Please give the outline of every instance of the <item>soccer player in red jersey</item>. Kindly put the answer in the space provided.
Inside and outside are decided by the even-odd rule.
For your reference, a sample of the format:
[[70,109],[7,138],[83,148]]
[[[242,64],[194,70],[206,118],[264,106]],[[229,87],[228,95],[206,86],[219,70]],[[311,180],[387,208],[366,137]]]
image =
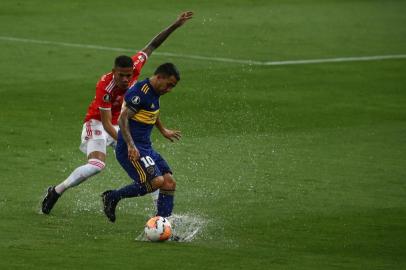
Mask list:
[[82,132],[80,150],[87,155],[88,160],[87,164],[77,167],[68,177],[58,185],[49,187],[42,203],[42,212],[48,215],[61,195],[68,189],[78,185],[86,180],[102,171],[105,167],[106,153],[107,146],[115,146],[117,139],[118,121],[123,101],[123,97],[128,88],[136,82],[142,68],[153,51],[161,45],[171,33],[181,26],[193,16],[193,12],[188,11],[180,14],[176,21],[157,35],[140,51],[132,57],[124,56],[118,56],[115,60],[112,72],[103,75],[96,85],[96,94],[88,109],[85,119]]

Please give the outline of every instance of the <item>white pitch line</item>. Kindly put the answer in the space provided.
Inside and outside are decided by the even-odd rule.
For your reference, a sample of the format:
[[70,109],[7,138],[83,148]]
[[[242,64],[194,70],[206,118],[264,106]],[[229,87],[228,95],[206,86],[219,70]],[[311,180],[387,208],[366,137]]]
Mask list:
[[[395,59],[406,59],[406,54],[382,55],[369,56],[349,57],[330,58],[320,59],[289,60],[279,61],[261,61],[238,59],[215,57],[202,56],[198,55],[178,54],[166,52],[154,52],[154,55],[168,56],[189,59],[221,62],[242,64],[266,66],[298,65],[309,64],[344,62],[369,61],[373,61]],[[135,52],[135,49],[122,48],[114,47],[110,47],[95,45],[72,43],[51,41],[31,39],[20,38],[5,36],[0,36],[0,40],[6,41],[19,42],[48,45],[55,45],[59,46],[92,49],[125,52]]]
[[324,63],[345,62],[366,61],[388,60],[389,59],[406,59],[406,54],[398,54],[394,55],[384,55],[370,56],[348,57],[333,58],[319,59],[296,60],[282,61],[272,61],[264,62],[264,65],[289,65],[310,64]]

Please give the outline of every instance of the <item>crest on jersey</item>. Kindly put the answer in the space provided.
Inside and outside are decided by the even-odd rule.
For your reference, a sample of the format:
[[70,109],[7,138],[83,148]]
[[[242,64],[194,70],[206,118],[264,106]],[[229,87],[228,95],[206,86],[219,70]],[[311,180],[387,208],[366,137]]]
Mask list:
[[109,94],[105,94],[103,97],[103,101],[106,102],[110,102],[111,98]]
[[150,175],[154,175],[155,171],[155,170],[154,166],[150,166],[146,168],[148,174]]
[[140,102],[141,101],[139,96],[134,96],[131,100],[132,103],[136,105],[138,105]]
[[154,109],[155,107],[155,105],[153,103],[151,106],[151,109]]

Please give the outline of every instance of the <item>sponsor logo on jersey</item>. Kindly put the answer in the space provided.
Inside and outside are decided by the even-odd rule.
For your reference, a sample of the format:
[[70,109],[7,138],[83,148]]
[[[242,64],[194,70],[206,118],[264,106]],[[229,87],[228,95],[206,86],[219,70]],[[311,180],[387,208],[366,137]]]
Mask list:
[[109,94],[105,94],[103,97],[103,101],[106,102],[110,102],[111,98],[111,97]]

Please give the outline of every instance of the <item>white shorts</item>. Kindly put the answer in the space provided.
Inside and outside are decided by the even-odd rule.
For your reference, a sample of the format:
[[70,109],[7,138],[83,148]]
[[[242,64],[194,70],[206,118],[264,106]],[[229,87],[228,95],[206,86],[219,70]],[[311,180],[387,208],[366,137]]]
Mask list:
[[[104,129],[101,121],[92,119],[83,124],[83,129],[82,129],[80,150],[88,156],[92,152],[98,151],[106,154],[106,150],[107,146],[115,147],[116,142]],[[115,124],[114,128],[118,131],[119,127]]]

